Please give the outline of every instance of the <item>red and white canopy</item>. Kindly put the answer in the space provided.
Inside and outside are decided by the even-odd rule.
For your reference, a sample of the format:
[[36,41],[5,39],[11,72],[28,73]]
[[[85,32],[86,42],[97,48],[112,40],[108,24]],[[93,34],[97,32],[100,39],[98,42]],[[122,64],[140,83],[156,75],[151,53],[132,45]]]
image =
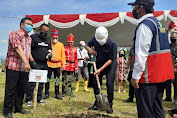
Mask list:
[[[41,24],[45,23],[51,25],[52,29],[54,27],[59,29],[59,31],[60,33],[60,30],[64,30],[62,34],[59,35],[63,35],[64,31],[70,33],[76,33],[73,35],[75,35],[83,40],[87,40],[87,38],[83,38],[85,37],[80,34],[85,29],[87,29],[86,32],[90,31],[89,29],[91,29],[95,30],[96,27],[103,26],[108,27],[109,35],[112,34],[110,31],[116,33],[111,36],[115,41],[116,39],[121,40],[118,38],[122,38],[125,36],[119,36],[123,34],[122,33],[117,30],[117,34],[115,31],[115,25],[117,25],[119,30],[125,30],[123,31],[125,35],[126,32],[129,33],[128,28],[132,27],[135,28],[137,24],[137,20],[133,18],[133,16],[131,12],[117,12],[115,13],[106,13],[86,14],[74,14],[60,15],[62,14],[56,15],[26,15],[26,17],[28,17],[32,18],[33,26],[33,28],[38,28]],[[177,24],[177,10],[171,10],[167,11],[155,11],[154,14],[154,18],[155,16],[158,20],[162,21],[165,26],[167,27],[171,20],[172,21],[176,24]],[[126,40],[127,38],[130,40],[133,36],[134,29],[131,28],[131,35],[128,37],[126,36]],[[119,46],[119,44],[123,45],[130,45],[130,43],[125,43],[121,44],[121,43],[119,40],[118,42],[116,41]],[[94,36],[94,32],[93,30],[91,35],[92,36]],[[91,26],[95,27],[93,28],[86,28]],[[73,28],[74,29],[73,32],[70,30],[68,30]],[[90,33],[84,33],[86,35]],[[133,24],[133,26],[129,26],[132,24]],[[130,41],[128,42],[131,42],[132,45],[132,42]],[[77,29],[80,28],[82,28],[81,29]],[[80,30],[82,29],[83,27],[83,30]],[[79,34],[79,35],[77,34],[78,32]],[[79,28],[74,28],[77,27]]]
[[[39,27],[42,23],[46,23],[46,24],[50,23],[56,27],[61,28],[70,28],[75,26],[80,23],[83,25],[86,22],[92,26],[96,27],[103,26],[108,27],[113,25],[119,22],[119,21],[123,24],[125,20],[126,20],[131,23],[136,24],[136,19],[134,19],[132,13],[130,12],[118,12],[116,13],[106,13],[88,14],[80,14],[62,15],[25,15],[28,17],[32,18],[32,23],[33,21],[34,28]],[[167,18],[168,18],[177,24],[177,10],[173,10],[171,11],[155,11],[154,13],[154,17],[161,21],[162,19],[167,20]]]

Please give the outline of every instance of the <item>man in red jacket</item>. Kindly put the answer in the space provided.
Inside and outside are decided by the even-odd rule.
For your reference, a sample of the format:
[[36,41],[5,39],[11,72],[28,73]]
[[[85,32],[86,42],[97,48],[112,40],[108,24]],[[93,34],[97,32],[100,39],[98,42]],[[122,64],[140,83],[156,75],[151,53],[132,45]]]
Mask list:
[[[62,96],[63,98],[66,94],[66,87],[72,88],[71,87],[71,80],[67,80],[67,75],[73,75],[75,74],[73,73],[78,71],[78,64],[77,53],[77,49],[73,46],[74,42],[74,36],[71,34],[69,34],[67,40],[67,46],[64,47],[66,60],[66,63],[63,71],[62,74],[63,77],[62,78],[63,83],[62,88]],[[72,89],[71,90],[72,92]]]

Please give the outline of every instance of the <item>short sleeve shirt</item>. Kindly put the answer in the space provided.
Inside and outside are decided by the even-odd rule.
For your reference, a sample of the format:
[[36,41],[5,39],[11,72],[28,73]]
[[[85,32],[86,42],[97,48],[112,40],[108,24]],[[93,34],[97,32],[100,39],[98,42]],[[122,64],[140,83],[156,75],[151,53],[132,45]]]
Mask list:
[[117,58],[117,47],[115,42],[110,38],[108,38],[107,42],[102,46],[96,41],[95,37],[93,38],[91,38],[93,39],[89,41],[87,45],[90,47],[93,47],[94,46],[96,53],[97,51],[97,56],[96,58],[97,62],[96,62],[98,65],[99,68],[101,66],[110,59],[113,61],[115,61]]
[[[77,48],[77,58],[79,59],[80,58],[84,58],[88,57],[88,53],[86,49],[79,50],[81,49],[79,48]],[[83,67],[83,60],[78,60],[78,65],[79,67]]]
[[20,71],[24,71],[23,67],[23,63],[16,51],[15,48],[21,48],[24,52],[26,58],[29,62],[29,55],[31,52],[31,41],[32,41],[30,37],[31,36],[26,35],[25,37],[25,33],[20,29],[19,30],[12,32],[11,32],[9,36],[8,47],[6,62],[6,68],[13,70]]

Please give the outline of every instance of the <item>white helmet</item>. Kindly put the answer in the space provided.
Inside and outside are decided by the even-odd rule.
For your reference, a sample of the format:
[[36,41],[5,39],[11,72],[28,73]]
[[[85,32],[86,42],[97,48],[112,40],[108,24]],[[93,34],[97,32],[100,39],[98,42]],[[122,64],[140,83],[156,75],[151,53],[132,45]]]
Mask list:
[[79,44],[83,46],[85,46],[86,45],[84,41],[80,41]]
[[96,30],[95,34],[95,38],[98,40],[103,40],[107,39],[108,35],[108,30],[104,27],[98,27]]

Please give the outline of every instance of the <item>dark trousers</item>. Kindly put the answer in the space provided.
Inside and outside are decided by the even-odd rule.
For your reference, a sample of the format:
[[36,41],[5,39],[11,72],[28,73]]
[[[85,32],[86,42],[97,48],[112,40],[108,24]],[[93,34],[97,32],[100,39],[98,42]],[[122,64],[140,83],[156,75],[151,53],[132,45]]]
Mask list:
[[94,74],[89,72],[91,71],[90,70],[91,66],[92,66],[94,65],[89,63],[88,65],[88,69],[89,75],[88,87],[93,87],[93,80]]
[[12,113],[13,109],[13,107],[15,107],[15,111],[19,111],[22,110],[23,101],[25,92],[27,87],[28,78],[28,74],[30,73],[18,71],[7,69],[6,72],[6,78],[5,91],[4,106],[3,110],[4,114]]
[[171,86],[171,82],[172,82],[174,87],[174,100],[177,100],[177,75],[175,73],[175,77],[174,80],[169,80],[171,81],[170,83],[169,81],[169,83],[166,89],[166,99],[171,99]]
[[[114,84],[115,74],[116,66],[116,62],[116,61],[112,63],[114,64],[111,64],[112,67],[106,70],[106,69],[100,73],[99,77],[100,83],[101,85],[102,83],[102,79],[103,75],[106,75],[106,83],[107,89],[108,99],[111,106],[113,104],[112,100],[113,102],[114,92]],[[98,85],[96,79],[96,78],[94,75],[93,82],[93,86],[94,94],[95,96],[99,94],[100,92],[99,88],[98,90]]]
[[[53,71],[54,73],[54,78],[57,78],[55,77],[60,78],[60,68],[49,68],[48,66],[48,78],[51,79],[52,73]],[[50,84],[48,81],[46,84],[45,82],[45,95],[47,95],[48,94],[49,96],[49,92]],[[55,95],[59,95],[59,85],[55,85]]]
[[165,115],[162,104],[163,90],[164,92],[165,81],[164,83],[152,84],[139,84],[139,88],[137,89],[135,89],[136,102],[137,106],[138,114],[138,118],[165,118]]
[[[28,82],[27,86],[26,95],[26,102],[31,101],[33,100],[33,96],[34,88],[36,87],[36,83],[34,82]],[[39,83],[38,91],[37,96],[37,101],[40,102],[38,101],[42,100],[43,85],[43,83]],[[36,62],[37,66],[36,65],[36,69],[43,70],[47,70],[48,69],[47,65],[47,61],[46,63],[42,63]]]
[[74,77],[74,71],[62,71],[62,83],[63,81],[62,88],[62,94],[66,94],[67,91],[66,90],[67,88],[71,90],[68,90],[72,92],[72,80],[68,79],[67,76],[68,75],[73,75]]
[[131,80],[133,71],[130,71],[128,77],[128,79],[127,79],[129,82],[129,99],[132,99],[133,100],[135,93],[134,92],[134,88],[131,83]]

